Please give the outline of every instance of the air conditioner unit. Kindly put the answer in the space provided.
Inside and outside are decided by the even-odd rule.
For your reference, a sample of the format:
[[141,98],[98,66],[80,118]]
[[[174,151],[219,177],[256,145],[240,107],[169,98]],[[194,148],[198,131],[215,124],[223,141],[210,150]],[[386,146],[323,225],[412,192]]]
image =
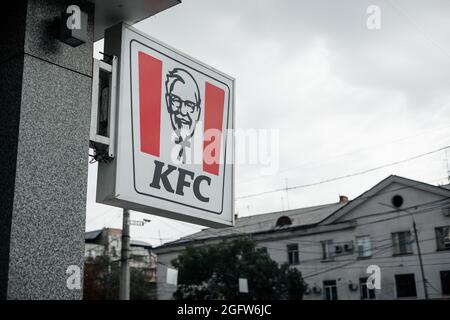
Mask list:
[[343,247],[339,245],[335,246],[335,253],[338,254],[342,253],[343,251]]
[[354,243],[350,242],[344,245],[344,251],[347,252],[353,252],[354,249],[353,244]]
[[359,287],[357,284],[353,283],[350,281],[349,280],[348,286],[350,291],[357,291]]
[[314,286],[312,290],[314,294],[315,293],[316,294],[320,294],[322,290],[320,287],[316,286]]

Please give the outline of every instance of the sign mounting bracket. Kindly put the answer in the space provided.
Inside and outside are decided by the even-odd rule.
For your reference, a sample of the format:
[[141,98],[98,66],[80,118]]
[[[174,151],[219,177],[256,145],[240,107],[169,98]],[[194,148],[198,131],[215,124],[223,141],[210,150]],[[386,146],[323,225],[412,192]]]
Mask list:
[[91,113],[90,140],[90,145],[96,150],[96,160],[100,161],[115,157],[115,134],[117,103],[116,105],[117,93],[117,81],[118,59],[116,56],[112,56],[110,64],[105,61],[94,59],[93,64],[92,98]]

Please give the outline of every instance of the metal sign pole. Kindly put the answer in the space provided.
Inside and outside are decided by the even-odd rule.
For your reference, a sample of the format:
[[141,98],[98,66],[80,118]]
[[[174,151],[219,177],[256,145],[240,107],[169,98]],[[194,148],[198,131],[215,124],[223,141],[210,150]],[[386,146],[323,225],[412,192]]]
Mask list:
[[130,300],[130,272],[129,268],[130,250],[130,214],[129,210],[125,209],[123,211],[123,220],[122,237],[121,260],[121,266],[120,289],[120,294],[119,296],[120,300]]

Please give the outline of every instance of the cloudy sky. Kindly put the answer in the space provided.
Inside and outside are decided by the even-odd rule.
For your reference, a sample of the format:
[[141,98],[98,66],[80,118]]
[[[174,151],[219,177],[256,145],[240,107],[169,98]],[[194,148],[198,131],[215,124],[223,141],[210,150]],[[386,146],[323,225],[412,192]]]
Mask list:
[[[342,195],[354,198],[389,175],[394,174],[434,184],[447,184],[447,155],[445,150],[370,172],[310,187],[296,187],[364,171],[415,157],[450,145],[450,15],[450,1],[372,0],[316,0],[312,1],[286,0],[184,0],[181,4],[135,25],[138,29],[236,78],[236,127],[242,129],[274,129],[279,133],[278,150],[270,155],[278,171],[267,170],[267,164],[236,165],[236,212],[242,216],[335,202]],[[132,227],[132,237],[156,245],[198,231],[203,227],[133,212],[132,219],[151,218],[151,222],[142,227]],[[121,209],[95,204],[96,165],[90,165],[88,195],[87,230],[107,227],[121,227]],[[367,29],[368,5],[377,5],[381,10],[381,30]],[[287,186],[294,189],[267,193]],[[247,197],[259,193],[263,195]]]

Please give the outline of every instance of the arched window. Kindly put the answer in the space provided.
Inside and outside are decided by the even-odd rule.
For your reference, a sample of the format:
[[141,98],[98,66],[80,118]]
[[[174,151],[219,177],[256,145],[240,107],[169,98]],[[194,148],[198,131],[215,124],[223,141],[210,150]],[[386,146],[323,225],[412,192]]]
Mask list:
[[283,216],[279,218],[276,223],[276,227],[279,227],[288,226],[292,224],[292,222],[290,218],[286,216]]

